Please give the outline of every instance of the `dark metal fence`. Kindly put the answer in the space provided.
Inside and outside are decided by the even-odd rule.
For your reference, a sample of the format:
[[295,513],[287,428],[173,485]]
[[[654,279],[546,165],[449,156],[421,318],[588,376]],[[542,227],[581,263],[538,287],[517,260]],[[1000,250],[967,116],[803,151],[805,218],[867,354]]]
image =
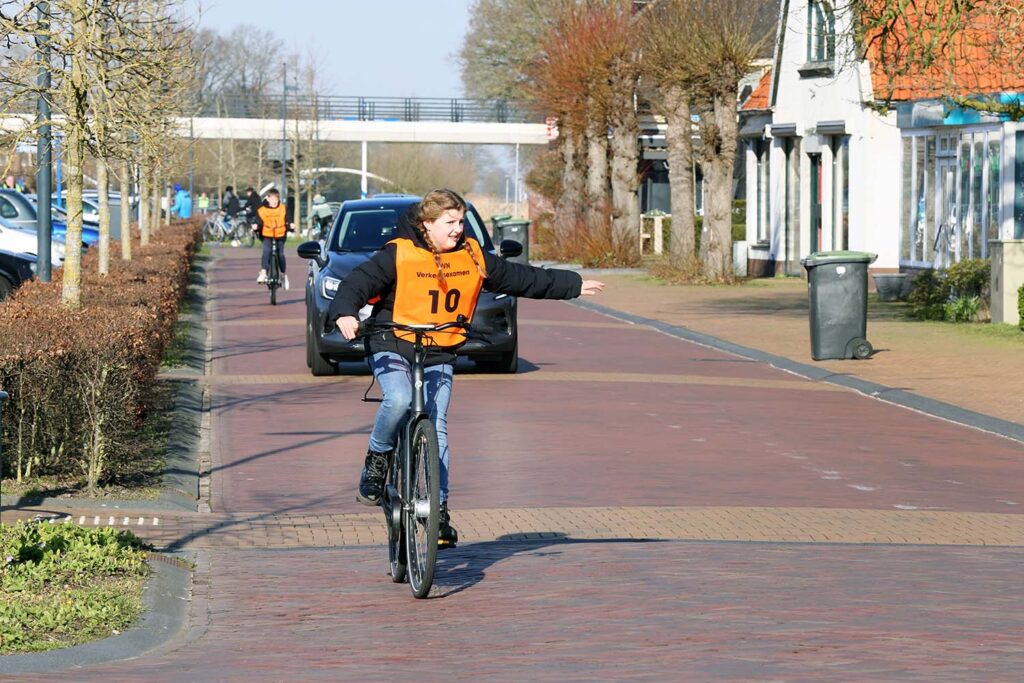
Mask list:
[[[287,97],[287,118],[366,121],[406,121],[521,123],[542,123],[545,118],[531,112],[520,103],[497,100],[492,101],[455,98],[346,97],[342,96],[291,96]],[[282,97],[256,97],[239,96],[218,98],[200,104],[198,116],[240,118],[280,118],[283,112]]]

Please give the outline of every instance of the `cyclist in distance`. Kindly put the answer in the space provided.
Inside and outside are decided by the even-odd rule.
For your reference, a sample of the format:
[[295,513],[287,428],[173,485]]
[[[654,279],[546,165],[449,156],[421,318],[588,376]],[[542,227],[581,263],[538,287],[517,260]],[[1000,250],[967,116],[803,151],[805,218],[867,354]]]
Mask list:
[[234,193],[233,186],[228,185],[225,189],[220,206],[220,209],[225,219],[230,220],[239,212],[239,202],[237,197]]
[[278,247],[277,251],[279,268],[285,290],[289,289],[288,277],[285,273],[286,267],[284,249],[287,232],[294,231],[294,224],[289,225],[286,221],[286,208],[280,201],[280,195],[277,189],[272,188],[267,193],[266,201],[257,209],[252,228],[257,231],[263,243],[261,269],[257,278],[257,283],[261,284],[266,282],[272,250],[272,245],[276,242]]
[[245,220],[251,224],[255,222],[255,215],[262,202],[258,193],[250,186],[245,189],[246,196],[242,210]]
[[[465,201],[451,189],[429,191],[399,222],[395,237],[369,260],[358,267],[340,284],[327,316],[349,341],[359,333],[358,310],[374,299],[372,320],[410,325],[452,323],[462,316],[471,321],[481,289],[535,299],[569,299],[601,292],[604,283],[583,279],[574,271],[540,268],[512,263],[483,250],[477,240],[465,234],[463,221],[467,208]],[[412,401],[411,360],[413,356],[413,334],[388,330],[374,332],[368,341],[373,373],[383,392],[383,401],[378,409],[358,487],[357,501],[374,506],[381,502],[386,475],[396,444],[398,429]],[[456,349],[467,339],[464,331],[456,328],[430,334],[424,379],[426,406],[437,432],[440,461],[440,507],[439,547],[453,547],[459,537],[451,525],[448,507],[449,461],[447,422]]]

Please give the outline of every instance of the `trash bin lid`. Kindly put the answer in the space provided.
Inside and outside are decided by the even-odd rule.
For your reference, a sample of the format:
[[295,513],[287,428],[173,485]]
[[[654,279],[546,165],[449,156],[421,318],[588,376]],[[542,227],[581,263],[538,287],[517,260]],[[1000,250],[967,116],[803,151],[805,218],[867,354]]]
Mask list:
[[511,218],[511,215],[505,214],[497,214],[490,217],[492,222],[502,221]]
[[505,228],[523,226],[528,226],[531,222],[527,219],[507,219],[502,221],[502,226]]
[[855,251],[827,251],[813,253],[801,260],[802,265],[806,267],[813,267],[826,264],[839,263],[873,263],[877,258],[877,254],[867,252]]

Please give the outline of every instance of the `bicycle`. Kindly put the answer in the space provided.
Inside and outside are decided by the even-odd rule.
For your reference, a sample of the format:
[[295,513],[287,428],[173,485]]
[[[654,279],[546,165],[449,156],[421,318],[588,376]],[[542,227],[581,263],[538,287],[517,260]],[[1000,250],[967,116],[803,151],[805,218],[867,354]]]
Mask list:
[[222,214],[218,214],[207,219],[203,226],[203,235],[204,241],[216,241],[221,242],[237,240],[250,248],[255,243],[255,234],[249,228],[249,223],[239,216],[227,218]]
[[[408,325],[391,322],[363,322],[357,339],[384,330],[399,330],[415,335],[412,371],[413,399],[405,421],[400,430],[398,442],[388,470],[382,502],[388,539],[390,575],[394,583],[408,582],[415,598],[424,598],[430,593],[436,565],[440,513],[440,457],[436,429],[426,409],[424,367],[427,346],[423,342],[427,334],[456,327],[471,331],[463,315],[458,321],[436,325]],[[370,399],[363,395],[364,402],[378,402],[382,399]]]
[[283,284],[280,271],[278,244],[276,239],[267,237],[272,240],[270,259],[267,273],[266,284],[270,291],[270,301],[271,305],[277,305],[277,291]]

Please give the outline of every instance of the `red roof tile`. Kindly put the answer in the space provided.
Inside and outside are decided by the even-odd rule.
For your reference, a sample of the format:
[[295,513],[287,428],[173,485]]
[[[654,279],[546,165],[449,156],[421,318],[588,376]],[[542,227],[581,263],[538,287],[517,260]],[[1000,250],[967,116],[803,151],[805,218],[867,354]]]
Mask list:
[[742,107],[742,111],[752,111],[765,110],[770,107],[770,90],[772,70],[768,68],[762,76],[758,84],[752,92]]

